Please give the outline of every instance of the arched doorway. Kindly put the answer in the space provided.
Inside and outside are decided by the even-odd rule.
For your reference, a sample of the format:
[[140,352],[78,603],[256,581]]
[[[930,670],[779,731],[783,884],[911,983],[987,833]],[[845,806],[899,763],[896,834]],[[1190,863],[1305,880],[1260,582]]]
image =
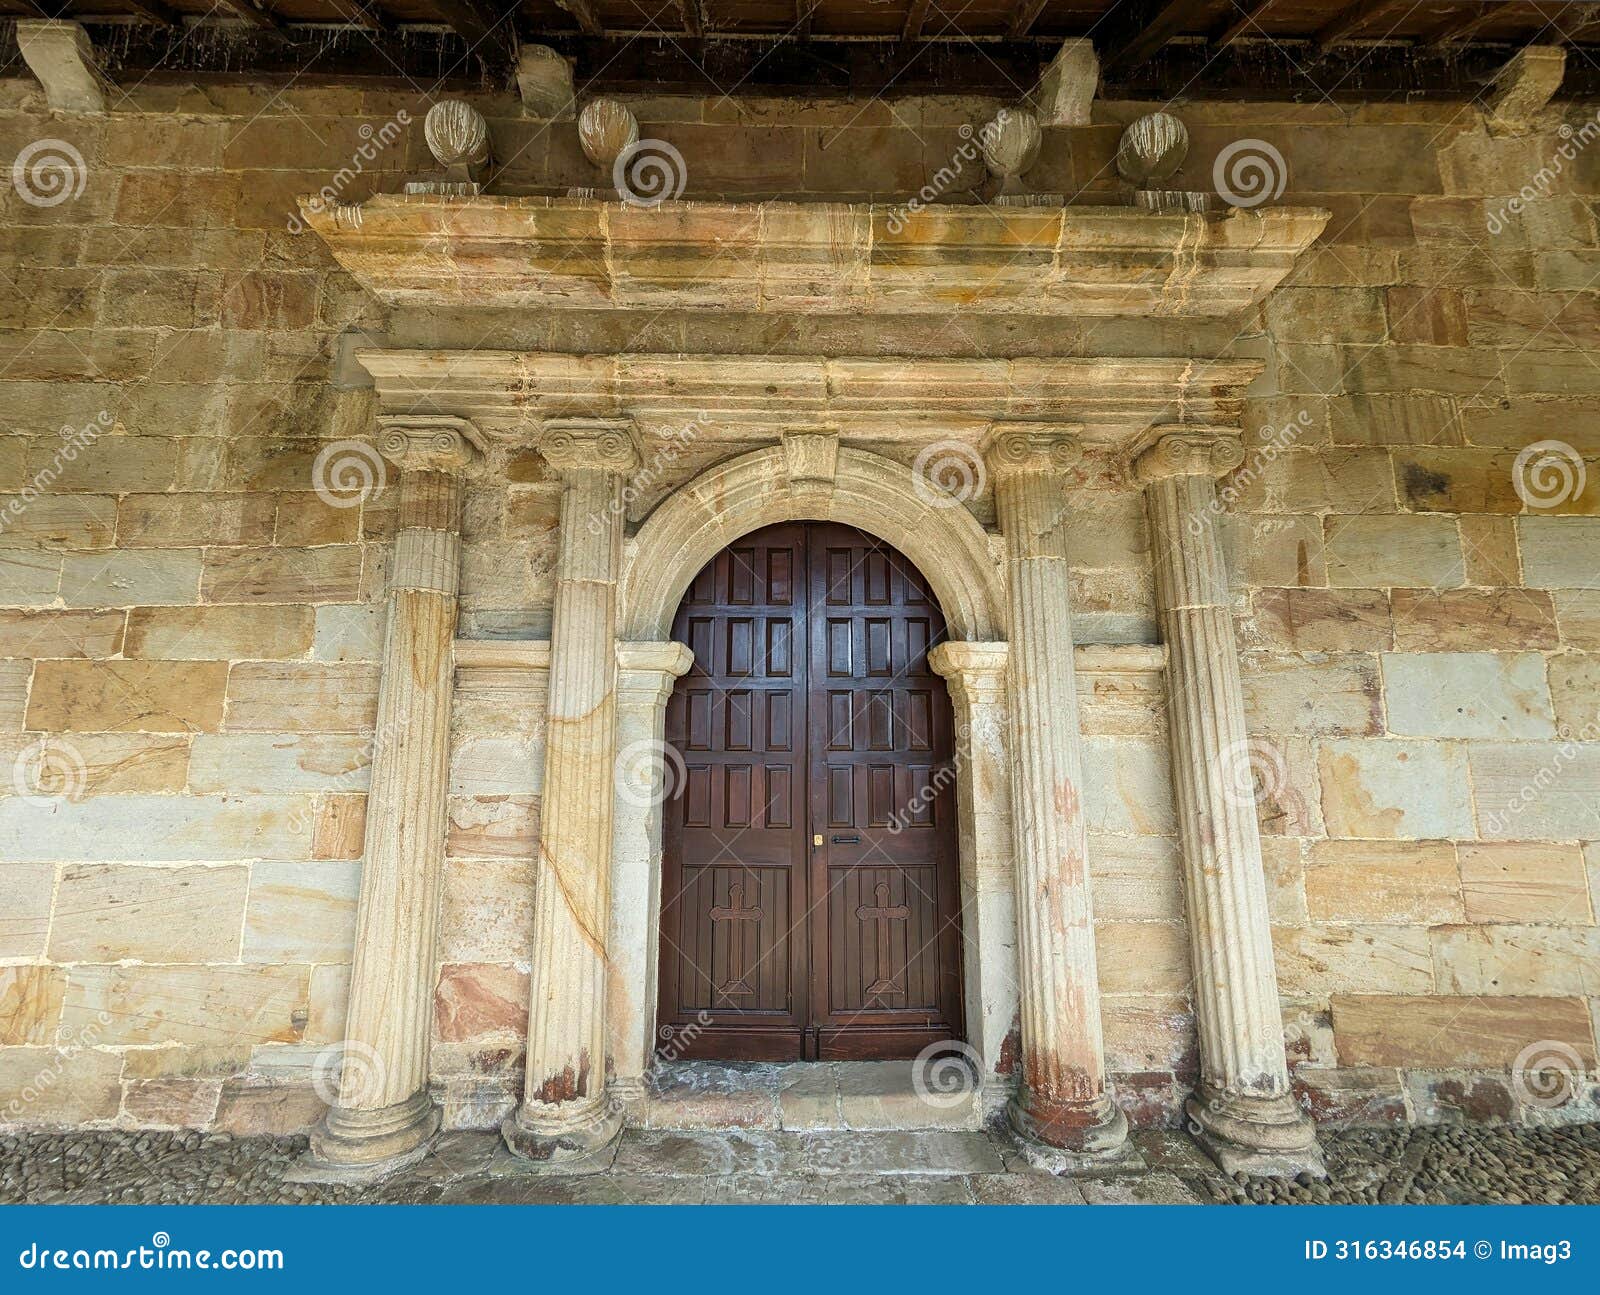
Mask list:
[[946,684],[928,665],[928,650],[946,638],[945,617],[926,579],[902,553],[862,531],[834,522],[787,522],[753,531],[718,553],[692,580],[675,617],[672,636],[694,652],[694,666],[675,685],[666,713],[666,740],[682,761],[680,792],[664,806],[658,1025],[671,1028],[674,1056],[751,1060],[913,1057],[928,1045],[962,1037],[962,981],[954,723]]

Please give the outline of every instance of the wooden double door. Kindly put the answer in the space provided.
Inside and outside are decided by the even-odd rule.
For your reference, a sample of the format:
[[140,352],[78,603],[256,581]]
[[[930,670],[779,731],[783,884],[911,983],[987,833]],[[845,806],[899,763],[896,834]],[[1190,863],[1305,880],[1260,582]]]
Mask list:
[[952,711],[944,681],[930,671],[926,652],[946,634],[943,616],[924,578],[901,554],[862,532],[833,523],[795,523],[763,528],[726,549],[697,575],[678,613],[673,634],[696,658],[669,700],[665,735],[683,763],[675,794],[665,805],[659,1019],[662,1049],[677,1057],[761,1060],[896,1058],[960,1036],[960,933]]

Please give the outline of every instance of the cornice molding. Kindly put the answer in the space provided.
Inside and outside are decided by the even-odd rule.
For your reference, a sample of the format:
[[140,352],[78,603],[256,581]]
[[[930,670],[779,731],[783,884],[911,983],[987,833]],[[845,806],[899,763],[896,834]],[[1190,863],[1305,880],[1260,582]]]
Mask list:
[[892,204],[694,202],[647,210],[592,198],[380,195],[360,205],[358,221],[339,219],[321,204],[302,199],[304,221],[324,239],[341,265],[386,303],[495,308],[751,311],[773,314],[857,313],[1199,318],[1232,316],[1258,304],[1282,282],[1331,217],[1321,208],[1269,207],[1220,213],[1157,213],[1123,207],[927,207],[914,211]]

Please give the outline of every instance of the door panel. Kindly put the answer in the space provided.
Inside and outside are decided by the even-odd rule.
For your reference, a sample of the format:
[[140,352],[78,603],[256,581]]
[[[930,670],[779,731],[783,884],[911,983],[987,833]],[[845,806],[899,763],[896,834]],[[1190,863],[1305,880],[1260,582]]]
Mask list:
[[684,758],[682,792],[664,807],[660,1024],[698,1027],[675,1038],[674,1055],[750,1059],[914,1056],[927,1043],[958,1037],[960,973],[951,710],[944,683],[927,668],[926,652],[945,633],[942,616],[922,576],[899,554],[858,531],[824,522],[767,527],[725,550],[692,582],[673,630],[695,652],[695,666],[678,682],[667,709],[667,739]]
[[800,1056],[808,1017],[806,974],[809,956],[803,936],[807,888],[806,845],[805,663],[796,646],[804,643],[804,526],[764,529],[718,555],[693,581],[675,620],[674,636],[690,646],[696,661],[669,698],[665,734],[684,761],[683,792],[663,806],[663,871],[659,1025],[698,1025],[674,1044],[674,1055],[788,1060]]
[[812,616],[811,759],[813,820],[824,825],[812,863],[812,1022],[820,1058],[914,1056],[926,1044],[955,1037],[959,1018],[959,937],[953,777],[933,777],[953,756],[951,708],[944,682],[927,666],[927,649],[944,636],[944,620],[923,577],[901,555],[861,532],[831,524],[812,524],[809,536]]

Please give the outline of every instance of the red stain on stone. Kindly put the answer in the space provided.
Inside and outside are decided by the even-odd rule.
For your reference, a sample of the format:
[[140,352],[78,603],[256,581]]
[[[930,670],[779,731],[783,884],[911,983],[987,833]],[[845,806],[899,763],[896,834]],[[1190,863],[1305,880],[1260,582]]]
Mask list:
[[1080,811],[1080,803],[1077,788],[1068,780],[1062,780],[1054,789],[1054,805],[1059,816],[1069,820],[1077,817]]
[[1018,1065],[1021,1052],[1021,1032],[1019,1019],[1014,1016],[1011,1028],[1002,1042],[996,1064],[996,1074],[1009,1075],[1014,1073]]
[[573,1100],[579,1095],[578,1079],[570,1066],[558,1074],[547,1078],[533,1094],[535,1100],[551,1104]]

